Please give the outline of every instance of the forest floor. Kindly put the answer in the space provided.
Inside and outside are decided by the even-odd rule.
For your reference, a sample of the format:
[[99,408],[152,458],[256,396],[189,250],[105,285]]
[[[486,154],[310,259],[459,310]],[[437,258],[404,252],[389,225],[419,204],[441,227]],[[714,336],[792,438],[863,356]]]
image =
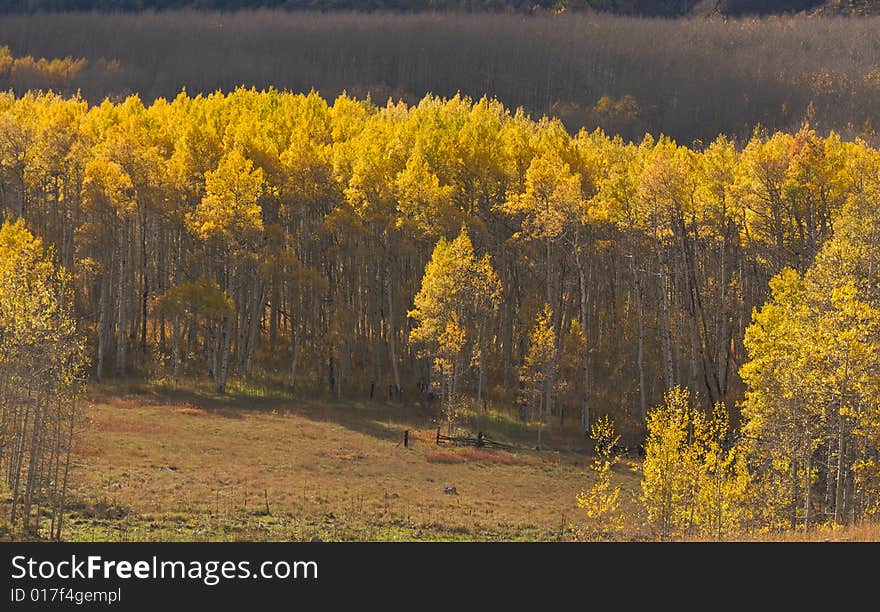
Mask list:
[[[589,442],[573,428],[545,427],[544,441],[549,450],[535,450],[536,430],[503,413],[484,415],[481,428],[490,438],[512,445],[512,451],[436,445],[436,416],[411,403],[296,400],[243,393],[218,396],[205,389],[124,385],[94,389],[88,395],[88,424],[77,439],[72,458],[70,501],[63,539],[83,541],[252,540],[568,540],[584,518],[575,496],[591,484]],[[623,461],[614,468],[625,499],[634,499],[640,485],[634,462]],[[409,431],[409,448],[402,444],[405,430]],[[445,487],[455,487],[456,494],[444,493]],[[634,525],[630,536],[639,537]]]

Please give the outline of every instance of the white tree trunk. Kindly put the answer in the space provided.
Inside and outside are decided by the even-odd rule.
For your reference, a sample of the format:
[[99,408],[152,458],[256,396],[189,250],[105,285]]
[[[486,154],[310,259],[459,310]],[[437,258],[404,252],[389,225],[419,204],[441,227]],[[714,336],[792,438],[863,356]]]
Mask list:
[[115,376],[120,377],[125,375],[126,324],[125,311],[125,288],[124,265],[123,246],[120,244],[117,254],[118,265],[117,268],[118,275],[117,282],[117,297],[116,338]]

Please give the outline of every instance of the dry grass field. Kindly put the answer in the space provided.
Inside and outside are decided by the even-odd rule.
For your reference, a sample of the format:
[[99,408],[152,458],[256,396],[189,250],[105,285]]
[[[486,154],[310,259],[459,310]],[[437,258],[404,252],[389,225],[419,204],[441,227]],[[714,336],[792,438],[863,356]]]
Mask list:
[[[90,422],[74,450],[72,501],[64,538],[72,540],[351,540],[566,540],[582,518],[574,497],[590,483],[588,443],[573,432],[545,431],[545,441],[561,451],[534,451],[534,432],[502,415],[494,414],[483,421],[492,437],[517,447],[512,452],[436,445],[432,418],[414,406],[379,403],[293,401],[289,399],[246,396],[215,397],[206,392],[105,388],[91,394],[87,411]],[[639,480],[631,464],[621,463],[618,476],[629,499],[637,492]],[[403,447],[403,431],[410,430],[410,448]],[[444,493],[445,487],[455,487],[456,494]]]
[[[417,405],[344,401],[296,401],[253,391],[216,396],[205,387],[170,388],[131,384],[94,388],[87,397],[86,420],[73,452],[72,483],[63,539],[75,541],[397,541],[571,541],[587,522],[576,502],[576,494],[592,483],[590,446],[574,428],[561,431],[555,425],[544,430],[545,450],[535,450],[535,429],[498,412],[483,416],[482,430],[512,447],[510,451],[435,444],[436,418]],[[641,480],[635,460],[623,459],[615,467],[614,481],[622,486],[622,503],[628,518],[622,534],[604,534],[618,540],[654,540],[637,501]],[[874,523],[851,528],[819,528],[808,533],[743,535],[732,540],[807,541],[880,541],[880,525]],[[470,422],[462,429],[475,433],[477,424]],[[403,432],[408,430],[410,445],[403,447]],[[455,494],[445,493],[445,487],[455,487]]]

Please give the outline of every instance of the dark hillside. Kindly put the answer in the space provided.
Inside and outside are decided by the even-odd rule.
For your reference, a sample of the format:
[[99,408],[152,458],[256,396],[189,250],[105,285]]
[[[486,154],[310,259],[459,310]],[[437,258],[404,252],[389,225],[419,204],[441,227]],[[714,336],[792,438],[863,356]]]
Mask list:
[[[875,17],[862,19],[791,17],[665,20],[582,14],[525,18],[521,15],[304,13],[269,11],[226,13],[185,11],[156,13],[10,15],[0,21],[0,44],[10,47],[12,67],[4,68],[0,56],[0,89],[11,87],[18,93],[34,87],[81,93],[91,101],[136,92],[145,100],[176,95],[184,86],[192,94],[243,85],[305,91],[313,88],[331,99],[343,89],[384,103],[390,96],[413,103],[429,92],[442,95],[496,96],[507,105],[562,118],[570,129],[597,127],[638,140],[646,131],[669,134],[684,142],[713,139],[718,133],[747,138],[758,123],[770,129],[796,129],[806,117],[819,129],[834,128],[852,136],[878,124],[880,84],[876,49],[880,48],[880,24]],[[87,60],[72,71],[40,64],[39,59],[69,57]]]
[[814,11],[829,14],[877,14],[880,5],[874,0],[737,0],[3,0],[0,4],[0,12],[75,11],[100,11],[104,12],[183,9],[232,11],[246,9],[273,8],[327,11],[349,10],[372,11],[460,11],[542,13],[566,11],[590,11],[626,15],[676,17],[692,15],[718,14],[734,16],[749,15],[770,15]]

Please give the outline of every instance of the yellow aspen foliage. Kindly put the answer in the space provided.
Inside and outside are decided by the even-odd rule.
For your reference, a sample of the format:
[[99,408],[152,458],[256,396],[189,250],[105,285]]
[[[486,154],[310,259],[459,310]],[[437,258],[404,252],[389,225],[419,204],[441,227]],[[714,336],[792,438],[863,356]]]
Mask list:
[[460,381],[465,371],[472,363],[471,355],[479,350],[480,332],[486,317],[498,304],[500,297],[500,283],[493,269],[488,254],[477,259],[466,228],[462,228],[458,237],[450,243],[441,238],[434,249],[431,259],[426,267],[420,288],[414,299],[414,308],[407,313],[416,323],[409,335],[409,343],[417,347],[423,355],[431,357],[441,382],[441,395],[451,430],[456,417]]
[[648,520],[661,538],[705,537],[715,539],[738,535],[748,527],[750,518],[751,477],[746,460],[745,447],[735,443],[736,432],[731,430],[727,408],[721,403],[706,411],[692,406],[689,390],[677,386],[666,393],[663,405],[648,412],[648,430],[643,467],[642,496]]
[[157,305],[166,315],[177,316],[185,315],[194,316],[198,315],[211,317],[222,316],[232,313],[232,304],[228,296],[219,287],[213,279],[203,278],[193,282],[185,282],[165,291],[157,301]]
[[[740,370],[747,389],[742,411],[754,461],[759,466],[765,524],[777,528],[801,526],[806,529],[820,522],[846,523],[874,510],[879,495],[871,446],[876,439],[876,424],[880,406],[877,378],[880,330],[880,310],[873,287],[877,274],[871,270],[879,254],[877,244],[863,241],[876,219],[876,213],[859,211],[855,202],[846,212],[837,235],[824,245],[813,266],[802,275],[785,269],[771,281],[772,297],[753,317],[752,325],[746,329],[745,342],[750,358]],[[854,497],[854,487],[861,478],[859,495]]]
[[[66,474],[78,415],[75,401],[86,361],[84,340],[77,331],[72,311],[73,299],[71,277],[54,263],[52,249],[45,253],[41,239],[33,237],[20,220],[0,225],[0,386],[3,390],[0,399],[4,427],[0,431],[0,460],[6,468],[4,472],[10,524],[15,530],[32,537],[60,538],[67,479],[59,481],[57,468],[61,466]],[[47,524],[41,522],[44,516],[48,517]]]
[[[145,105],[137,95],[96,103],[52,93],[0,93],[0,220],[23,219],[53,265],[73,272],[70,303],[101,380],[115,354],[115,376],[149,373],[208,377],[222,393],[228,377],[245,377],[337,399],[410,401],[417,385],[426,407],[439,395],[452,424],[460,406],[500,411],[519,402],[522,419],[565,430],[579,415],[582,432],[590,432],[590,413],[610,414],[627,440],[651,430],[644,493],[654,527],[662,537],[734,538],[741,529],[783,529],[861,522],[880,509],[880,391],[878,329],[880,305],[880,152],[872,145],[806,126],[792,133],[756,131],[743,145],[726,137],[688,147],[651,134],[634,143],[598,130],[571,135],[557,119],[537,118],[488,98],[426,96],[416,104],[375,102],[342,94],[330,103],[318,95],[242,88],[203,95],[180,94]],[[69,78],[78,63],[20,60],[16,78]],[[0,79],[11,79],[17,59],[0,46]],[[647,411],[678,385],[691,391],[670,395],[648,423]]]
[[697,155],[689,149],[678,145],[666,137],[661,137],[647,153],[642,171],[639,178],[638,197],[644,203],[650,230],[657,238],[664,238],[676,231],[675,223],[687,223],[695,212],[694,194],[697,187],[697,174],[695,170]]
[[594,442],[594,450],[595,458],[590,467],[595,479],[594,484],[587,490],[578,493],[576,500],[578,507],[584,510],[588,520],[588,527],[578,532],[579,539],[599,540],[612,538],[623,530],[626,517],[620,506],[621,487],[613,485],[611,481],[612,469],[618,460],[614,450],[621,437],[614,432],[613,422],[607,414],[591,425],[590,437]]
[[534,158],[525,175],[525,188],[522,193],[514,194],[504,203],[503,210],[509,214],[519,214],[523,216],[522,229],[524,236],[532,239],[553,241],[560,237],[568,224],[580,222],[586,218],[587,209],[581,190],[581,178],[579,174],[573,173],[568,165],[557,156],[544,156]]
[[237,150],[232,150],[222,157],[216,170],[205,172],[205,194],[194,211],[188,218],[188,223],[195,235],[204,239],[217,238],[226,243],[245,243],[263,229],[261,210],[259,201],[264,185],[262,168],[254,168],[253,163]]
[[556,346],[556,340],[553,325],[553,314],[549,304],[545,303],[542,310],[536,315],[529,339],[529,347],[520,370],[520,379],[524,387],[534,415],[537,414],[542,422],[544,417],[541,402],[544,386],[547,382]]
[[405,169],[398,173],[395,182],[399,209],[405,219],[411,219],[417,230],[427,236],[435,237],[446,236],[461,227],[462,220],[459,210],[452,206],[451,200],[453,189],[451,185],[441,185],[438,177],[432,171],[420,154],[416,152],[408,161]]
[[751,497],[751,476],[747,465],[746,447],[735,443],[736,432],[731,428],[728,410],[723,403],[718,403],[709,411],[694,411],[693,416],[693,444],[696,448],[700,466],[697,488],[695,522],[701,536],[720,540],[728,536],[736,536],[748,528],[752,517],[751,508],[754,501]]
[[643,466],[642,497],[648,521],[663,540],[691,533],[694,523],[700,466],[696,450],[691,443],[691,430],[694,412],[690,404],[690,393],[685,389],[676,386],[664,394],[664,403],[648,412],[647,425],[647,437],[644,444],[645,456]]
[[4,79],[9,77],[14,62],[14,58],[8,46],[2,45],[4,46],[0,46],[0,78]]
[[[414,307],[407,315],[419,323],[410,334],[410,342],[416,344],[429,344],[441,335],[448,325],[454,323],[455,305],[451,302],[456,289],[455,282],[458,262],[454,259],[450,243],[441,237],[435,247],[430,260],[425,268],[420,289],[414,299]],[[442,345],[437,347],[440,354],[446,353]]]
[[131,211],[134,205],[132,180],[120,164],[104,157],[98,157],[91,160],[86,164],[82,187],[82,198],[85,207],[100,212],[109,212],[115,214],[124,215]]

